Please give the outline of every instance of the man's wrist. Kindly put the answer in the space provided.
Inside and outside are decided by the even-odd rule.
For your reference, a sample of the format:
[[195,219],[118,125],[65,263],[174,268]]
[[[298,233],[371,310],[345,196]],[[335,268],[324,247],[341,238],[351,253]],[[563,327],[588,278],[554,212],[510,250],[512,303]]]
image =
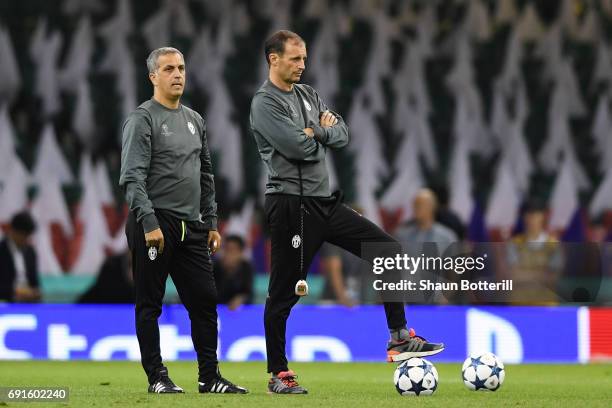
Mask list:
[[211,216],[203,217],[201,214],[200,218],[200,222],[205,225],[204,226],[207,230],[212,231],[216,231],[218,230],[217,217],[213,216]]
[[159,224],[157,219],[154,213],[152,213],[145,215],[142,219],[142,223],[144,232],[147,233],[155,230],[159,228]]
[[315,140],[323,144],[326,143],[328,136],[325,128],[319,125],[313,125],[312,127],[314,135]]

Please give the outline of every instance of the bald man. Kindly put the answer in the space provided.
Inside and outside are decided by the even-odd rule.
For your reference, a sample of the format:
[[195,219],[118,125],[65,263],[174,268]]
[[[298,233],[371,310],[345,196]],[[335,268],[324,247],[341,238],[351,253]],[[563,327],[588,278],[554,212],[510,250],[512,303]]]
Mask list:
[[457,236],[452,230],[435,221],[436,211],[438,204],[435,193],[429,189],[422,189],[416,195],[413,201],[413,218],[407,225],[400,227],[396,233],[396,238],[401,242],[424,243],[426,242],[437,243],[442,250],[458,240]]
[[[423,253],[429,256],[439,256],[449,249],[453,243],[458,241],[456,234],[450,229],[443,225],[435,221],[438,202],[436,195],[431,189],[422,189],[415,196],[413,202],[413,217],[406,225],[402,226],[397,230],[395,235],[396,239],[402,243],[404,252],[416,256]],[[445,303],[440,293],[436,293],[429,291],[423,291],[424,300]],[[435,280],[440,278],[432,275],[430,278]]]

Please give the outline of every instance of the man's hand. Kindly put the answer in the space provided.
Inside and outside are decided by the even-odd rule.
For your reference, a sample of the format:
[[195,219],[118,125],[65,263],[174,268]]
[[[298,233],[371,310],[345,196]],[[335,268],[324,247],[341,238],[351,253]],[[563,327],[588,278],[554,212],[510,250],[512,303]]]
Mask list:
[[245,296],[243,295],[237,295],[231,299],[228,303],[228,308],[233,311],[237,309],[242,305],[243,305],[245,300]]
[[312,128],[305,128],[304,131],[308,137],[312,138],[313,136],[314,138],[314,132]]
[[164,246],[164,237],[162,232],[160,228],[155,229],[155,230],[145,233],[146,246],[149,247],[155,246],[160,254],[163,252]]
[[325,128],[330,127],[338,123],[338,120],[334,114],[327,110],[321,114],[320,121],[320,125]]
[[221,238],[220,234],[215,230],[211,230],[209,231],[208,240],[208,245],[212,255],[213,254],[220,248],[222,239]]
[[338,301],[338,303],[345,306],[349,308],[351,308],[356,305],[356,302],[351,298],[347,296],[342,296]]
[[38,301],[42,298],[39,290],[35,288],[25,287],[15,288],[14,297],[16,302],[33,302]]

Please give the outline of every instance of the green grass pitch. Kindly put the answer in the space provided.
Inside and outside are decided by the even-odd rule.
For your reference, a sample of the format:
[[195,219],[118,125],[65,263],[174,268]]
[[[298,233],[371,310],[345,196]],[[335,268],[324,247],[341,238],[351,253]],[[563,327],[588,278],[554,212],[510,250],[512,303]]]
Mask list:
[[298,373],[300,382],[309,389],[310,395],[269,395],[266,391],[266,376],[264,363],[221,363],[222,374],[232,381],[249,388],[250,394],[243,396],[197,394],[196,362],[171,362],[167,364],[173,380],[186,390],[184,395],[162,395],[148,394],[146,380],[140,364],[132,362],[96,362],[0,361],[0,386],[68,386],[70,390],[69,403],[44,403],[0,402],[0,407],[50,406],[91,407],[251,407],[388,407],[507,407],[612,407],[612,364],[574,365],[512,365],[506,367],[506,381],[497,392],[473,392],[466,389],[461,381],[460,364],[435,364],[440,376],[439,387],[432,397],[402,397],[396,391],[392,381],[395,365],[380,363],[294,363],[290,366]]

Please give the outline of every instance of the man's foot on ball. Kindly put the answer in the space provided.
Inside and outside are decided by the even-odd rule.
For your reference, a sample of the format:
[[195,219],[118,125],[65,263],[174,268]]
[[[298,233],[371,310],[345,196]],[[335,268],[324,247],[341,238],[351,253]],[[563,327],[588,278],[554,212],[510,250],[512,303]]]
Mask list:
[[164,367],[159,370],[157,380],[150,385],[148,389],[148,393],[182,393],[184,392],[182,388],[173,383],[168,374],[168,369]]
[[294,372],[290,370],[282,372],[272,376],[268,383],[268,393],[285,394],[307,394],[308,392],[305,388],[301,387],[296,380],[296,376]]
[[387,362],[400,362],[413,357],[424,357],[434,355],[443,351],[444,347],[444,343],[431,343],[422,337],[417,335],[412,328],[408,331],[408,336],[398,339],[391,339],[387,345]]

